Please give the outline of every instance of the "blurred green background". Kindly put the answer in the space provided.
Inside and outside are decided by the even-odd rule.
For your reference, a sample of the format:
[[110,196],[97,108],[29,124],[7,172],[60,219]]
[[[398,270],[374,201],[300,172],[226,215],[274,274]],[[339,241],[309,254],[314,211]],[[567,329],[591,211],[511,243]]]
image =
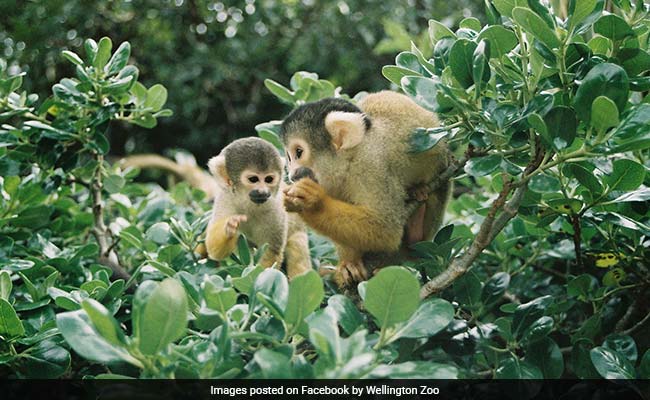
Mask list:
[[281,118],[290,110],[267,91],[263,84],[265,77],[287,84],[294,71],[304,70],[314,72],[338,85],[351,94],[388,88],[390,83],[381,76],[381,66],[391,63],[397,52],[409,49],[412,39],[427,53],[427,20],[434,17],[452,27],[465,16],[472,15],[482,19],[483,4],[481,0],[440,1],[436,0],[353,0],[329,1],[307,0],[241,0],[235,1],[175,0],[94,1],[90,0],[0,0],[0,56],[8,61],[10,74],[26,71],[26,90],[47,98],[51,93],[51,86],[61,78],[74,75],[71,65],[59,55],[65,48],[81,54],[84,38],[111,37],[115,44],[129,40],[134,48],[131,61],[140,68],[140,81],[148,86],[155,82],[163,83],[169,90],[168,107],[174,111],[174,117],[161,119],[156,129],[148,130],[124,124],[112,126],[110,134],[111,154],[117,156],[133,153],[152,152],[169,156],[174,149],[181,148],[193,153],[201,165],[234,138],[253,135],[255,124]]

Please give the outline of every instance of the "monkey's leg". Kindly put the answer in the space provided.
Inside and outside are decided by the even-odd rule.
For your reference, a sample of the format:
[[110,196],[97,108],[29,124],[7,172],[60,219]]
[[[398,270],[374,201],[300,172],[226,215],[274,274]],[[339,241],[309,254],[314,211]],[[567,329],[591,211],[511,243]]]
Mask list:
[[229,256],[235,249],[237,244],[238,236],[237,234],[229,234],[226,228],[232,216],[228,216],[219,219],[210,224],[207,229],[205,244],[209,258],[216,260],[220,260]]
[[283,258],[282,250],[272,248],[268,247],[265,251],[262,257],[259,262],[260,265],[265,268],[269,268],[275,266],[276,269],[280,268],[281,264],[282,264]]
[[286,268],[289,279],[291,279],[308,271],[311,270],[311,260],[308,242],[308,236],[306,232],[296,232],[288,237],[285,249]]

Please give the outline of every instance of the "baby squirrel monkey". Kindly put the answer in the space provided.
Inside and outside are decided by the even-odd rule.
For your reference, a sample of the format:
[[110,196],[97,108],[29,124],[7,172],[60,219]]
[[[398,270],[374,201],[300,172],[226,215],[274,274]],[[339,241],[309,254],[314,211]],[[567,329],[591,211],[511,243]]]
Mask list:
[[307,232],[304,225],[297,216],[288,214],[284,208],[280,187],[283,182],[283,162],[279,153],[271,144],[259,138],[252,137],[236,140],[224,148],[219,155],[210,159],[208,163],[209,169],[219,183],[215,196],[212,217],[208,225],[205,244],[209,258],[217,260],[224,259],[235,250],[240,231],[255,245],[269,244],[259,264],[266,268],[275,265],[279,268],[285,259],[288,278],[292,278],[309,270],[311,266]]
[[[291,112],[282,123],[281,134],[287,153],[290,177],[295,183],[285,190],[285,206],[288,211],[297,212],[312,229],[330,238],[336,245],[340,261],[335,273],[335,280],[341,287],[367,279],[366,264],[393,262],[403,259],[410,244],[424,240],[430,240],[440,227],[451,190],[449,181],[433,193],[427,193],[426,184],[448,167],[451,156],[444,141],[423,153],[410,153],[409,139],[414,129],[435,127],[439,125],[436,115],[422,108],[405,95],[387,91],[367,95],[357,106],[345,100],[330,98],[302,105]],[[296,179],[305,174],[304,169],[312,170],[313,178]],[[418,202],[407,201],[413,194]]]

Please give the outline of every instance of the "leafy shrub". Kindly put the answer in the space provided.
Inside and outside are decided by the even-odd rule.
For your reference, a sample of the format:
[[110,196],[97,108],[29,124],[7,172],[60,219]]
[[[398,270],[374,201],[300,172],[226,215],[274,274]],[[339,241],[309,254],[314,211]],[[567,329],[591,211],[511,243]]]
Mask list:
[[[85,58],[66,52],[78,75],[53,86],[53,96],[39,104],[35,96],[19,92],[22,76],[2,76],[0,83],[0,172],[0,263],[0,366],[3,375],[26,377],[134,376],[139,377],[393,378],[502,377],[556,378],[562,376],[622,378],[647,377],[650,366],[647,339],[639,335],[647,321],[648,195],[646,169],[650,115],[648,104],[648,19],[642,2],[617,1],[616,14],[604,13],[602,0],[569,1],[568,19],[556,18],[536,0],[510,2],[488,1],[488,26],[468,17],[455,33],[434,20],[429,26],[434,58],[425,58],[415,46],[383,69],[383,75],[425,107],[440,114],[442,127],[413,132],[413,152],[428,149],[444,137],[456,148],[457,158],[446,175],[455,177],[460,194],[449,209],[451,224],[440,231],[434,240],[413,246],[420,260],[382,270],[358,288],[359,299],[344,297],[314,271],[288,282],[281,272],[255,266],[263,250],[251,249],[242,236],[236,253],[218,269],[213,261],[199,260],[194,252],[210,209],[201,192],[181,183],[166,192],[157,185],[132,182],[137,172],[106,163],[106,131],[114,120],[150,127],[169,112],[163,109],[167,92],[157,84],[148,89],[137,83],[138,70],[126,64],[130,45],[122,44],[111,56],[110,40],[87,41]],[[289,89],[269,80],[266,86],[283,101],[292,105],[342,93],[334,85],[304,71],[293,76]],[[315,235],[309,239],[315,264],[331,259],[331,246]],[[279,146],[276,121],[258,125],[259,134]]]

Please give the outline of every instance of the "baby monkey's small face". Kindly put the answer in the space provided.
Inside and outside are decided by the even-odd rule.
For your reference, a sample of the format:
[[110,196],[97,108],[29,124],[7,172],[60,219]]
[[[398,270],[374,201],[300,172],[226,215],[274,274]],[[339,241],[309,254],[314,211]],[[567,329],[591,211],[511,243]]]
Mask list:
[[277,192],[281,178],[279,172],[265,171],[259,171],[251,169],[245,169],[240,176],[240,186],[248,195],[251,202],[258,204],[263,204],[273,195]]

